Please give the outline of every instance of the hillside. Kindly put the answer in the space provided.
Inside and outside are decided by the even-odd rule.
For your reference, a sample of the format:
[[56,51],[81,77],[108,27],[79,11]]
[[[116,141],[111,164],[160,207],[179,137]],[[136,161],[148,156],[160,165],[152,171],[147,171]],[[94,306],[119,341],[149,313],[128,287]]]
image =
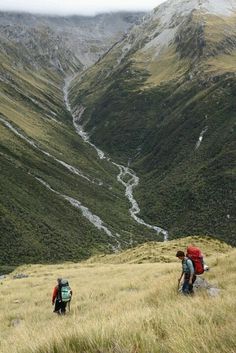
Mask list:
[[[0,349],[1,353],[8,353],[11,346],[11,353],[93,353],[97,352],[110,353],[197,353],[225,353],[234,352],[236,347],[235,336],[236,323],[234,309],[236,304],[235,275],[235,250],[222,242],[200,238],[190,238],[185,242],[169,241],[168,263],[159,262],[135,264],[82,263],[66,263],[58,265],[34,265],[22,266],[5,279],[1,280],[0,305],[0,324],[1,334]],[[219,296],[210,297],[204,289],[196,291],[195,296],[187,299],[177,293],[177,279],[180,273],[180,264],[175,257],[176,247],[183,248],[187,241],[200,242],[211,270],[203,275],[206,281],[220,289]],[[71,305],[71,312],[65,317],[58,317],[52,313],[51,300],[51,293],[57,279],[60,275],[68,278],[74,293]],[[16,273],[23,273],[30,277],[21,279],[12,279]],[[143,248],[133,249],[138,259],[142,258]],[[162,244],[153,243],[151,248],[163,250]],[[157,261],[154,255],[150,260]]]
[[176,252],[181,249],[186,249],[188,245],[192,244],[193,245],[201,248],[205,258],[213,257],[219,254],[224,254],[229,252],[232,248],[224,242],[218,240],[211,237],[203,236],[188,236],[183,238],[166,242],[161,243],[155,242],[151,242],[145,243],[117,254],[104,255],[104,254],[94,256],[88,259],[85,263],[106,264],[120,264],[125,263],[130,264],[153,263],[170,263],[174,261],[173,257]]
[[76,114],[77,108],[82,106],[86,109],[80,120],[85,130],[89,133],[91,141],[107,152],[111,156],[124,164],[128,164],[140,177],[140,186],[135,190],[135,195],[141,206],[141,217],[147,222],[156,224],[169,231],[169,239],[190,234],[203,234],[212,235],[235,244],[235,156],[235,92],[236,88],[235,73],[236,34],[235,30],[236,18],[236,2],[227,0],[217,1],[171,0],[162,4],[145,17],[142,23],[134,27],[126,37],[109,51],[102,59],[74,80],[70,93],[70,98]]
[[129,206],[124,187],[116,180],[120,170],[108,161],[99,159],[95,150],[85,143],[77,133],[73,125],[73,119],[65,102],[66,81],[76,72],[82,70],[83,65],[78,58],[76,52],[66,46],[66,36],[53,29],[56,20],[52,19],[51,27],[46,25],[51,19],[25,15],[0,14],[1,33],[0,40],[1,47],[0,62],[0,164],[1,168],[0,179],[0,226],[1,230],[0,245],[1,258],[0,260],[1,272],[20,264],[38,262],[56,262],[85,259],[94,254],[104,251],[111,252],[147,240],[153,240],[158,238],[155,232],[137,224],[129,215]]

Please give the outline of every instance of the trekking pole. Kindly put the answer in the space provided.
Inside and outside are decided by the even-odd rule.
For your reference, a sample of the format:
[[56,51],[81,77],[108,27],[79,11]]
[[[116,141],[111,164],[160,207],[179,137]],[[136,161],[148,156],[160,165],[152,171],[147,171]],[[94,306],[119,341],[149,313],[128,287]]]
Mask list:
[[180,281],[180,279],[178,279],[177,289],[177,293],[179,293]]

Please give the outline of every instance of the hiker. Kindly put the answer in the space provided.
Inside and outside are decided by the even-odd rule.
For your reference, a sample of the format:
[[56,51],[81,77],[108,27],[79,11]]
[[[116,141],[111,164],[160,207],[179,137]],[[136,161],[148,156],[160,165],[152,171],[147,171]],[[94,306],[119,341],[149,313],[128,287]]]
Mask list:
[[52,298],[52,305],[54,305],[55,303],[54,312],[60,315],[65,315],[66,311],[67,303],[70,309],[70,303],[72,296],[72,291],[69,285],[68,281],[58,277],[57,282],[57,286],[54,287]]
[[187,256],[186,257],[184,252],[179,250],[178,252],[177,250],[176,257],[178,257],[182,262],[182,272],[178,282],[179,283],[181,282],[182,278],[184,279],[182,289],[183,294],[186,295],[193,294],[193,285],[196,279],[196,277],[193,262]]

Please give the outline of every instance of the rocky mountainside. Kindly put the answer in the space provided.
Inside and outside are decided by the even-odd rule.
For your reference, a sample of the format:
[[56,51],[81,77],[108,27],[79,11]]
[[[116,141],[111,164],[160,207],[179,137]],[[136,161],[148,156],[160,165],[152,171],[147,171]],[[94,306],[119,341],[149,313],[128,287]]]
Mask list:
[[[30,51],[34,51],[34,57],[36,61],[38,57],[44,56],[45,63],[53,60],[53,53],[61,49],[67,52],[67,61],[73,61],[70,55],[70,51],[85,66],[90,65],[96,61],[116,42],[120,40],[135,23],[139,23],[144,15],[143,13],[134,13],[124,12],[101,14],[94,17],[74,16],[65,17],[55,16],[46,16],[34,15],[23,13],[16,13],[0,12],[0,29],[1,37],[9,39],[12,42],[19,43]],[[60,68],[60,62],[57,62],[58,67]],[[49,57],[44,54],[51,54]]]
[[216,236],[235,244],[235,147],[235,127],[236,107],[235,103],[236,79],[236,0],[230,0],[169,0],[158,7],[145,17],[142,23],[134,27],[124,40],[118,43],[101,60],[75,80],[70,95],[75,113],[77,108],[82,106],[86,109],[82,117],[84,128],[89,132],[91,140],[119,160],[130,165],[141,177],[141,186],[136,189],[136,195],[142,207],[142,215],[147,221],[156,223],[170,232],[170,238],[191,233],[196,234],[202,233]]

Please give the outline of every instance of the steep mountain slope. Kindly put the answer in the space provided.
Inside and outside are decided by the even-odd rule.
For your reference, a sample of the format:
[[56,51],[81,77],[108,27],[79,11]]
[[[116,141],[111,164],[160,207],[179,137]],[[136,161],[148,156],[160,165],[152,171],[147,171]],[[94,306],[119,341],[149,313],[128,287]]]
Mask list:
[[215,1],[211,0],[170,0],[159,6],[128,34],[124,40],[111,49],[108,54],[74,81],[70,96],[75,110],[82,105],[86,108],[82,118],[85,129],[89,132],[92,141],[123,162],[127,162],[141,175],[141,185],[136,191],[137,198],[140,202],[144,217],[147,221],[157,223],[162,227],[170,231],[170,237],[201,233],[213,235],[235,244],[235,152],[236,82],[235,78],[236,66],[236,0]]
[[0,265],[9,265],[14,266],[21,263],[83,259],[102,250],[113,251],[137,242],[142,242],[146,239],[164,239],[156,236],[156,232],[139,225],[130,217],[128,200],[125,195],[125,188],[116,180],[120,170],[108,161],[99,159],[95,150],[79,137],[73,125],[73,119],[65,104],[67,78],[83,67],[77,56],[76,52],[66,46],[64,35],[60,35],[49,27],[41,26],[37,22],[33,30],[25,21],[24,26],[19,22],[1,26],[0,82],[0,152],[1,166],[0,181],[1,185],[0,196],[0,213],[1,223],[0,250],[1,254]]

